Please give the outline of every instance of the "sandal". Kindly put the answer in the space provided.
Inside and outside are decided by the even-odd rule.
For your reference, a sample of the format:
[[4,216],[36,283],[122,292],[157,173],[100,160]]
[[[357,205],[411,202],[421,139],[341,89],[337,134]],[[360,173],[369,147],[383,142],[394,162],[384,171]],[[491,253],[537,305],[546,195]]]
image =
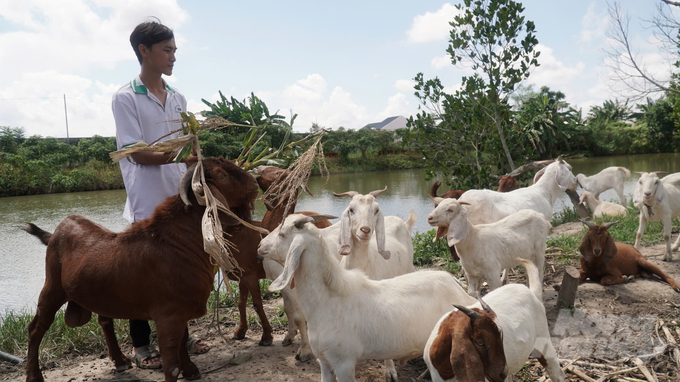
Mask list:
[[[190,334],[186,344],[189,354],[202,354],[206,353],[210,350],[210,346],[199,338]],[[206,347],[201,348],[196,345],[203,345]]]
[[160,358],[161,356],[159,352],[154,348],[150,345],[145,345],[147,346],[140,347],[134,355],[131,354],[131,358],[138,368],[143,369],[158,369],[162,368],[162,362],[157,364],[150,364],[144,362],[156,358]]

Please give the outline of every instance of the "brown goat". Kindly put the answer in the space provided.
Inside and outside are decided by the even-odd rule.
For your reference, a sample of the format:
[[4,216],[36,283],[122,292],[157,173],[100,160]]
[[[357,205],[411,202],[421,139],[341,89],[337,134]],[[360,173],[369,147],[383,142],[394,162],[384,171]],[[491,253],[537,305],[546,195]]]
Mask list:
[[[26,231],[36,236],[46,245],[46,280],[38,301],[36,315],[29,325],[28,351],[26,369],[28,381],[44,381],[39,365],[38,354],[42,338],[52,323],[59,308],[66,302],[65,323],[71,327],[81,326],[89,321],[92,312],[98,313],[111,358],[119,371],[131,367],[131,361],[120,351],[113,328],[113,318],[153,320],[156,325],[165,381],[177,381],[180,371],[186,379],[200,378],[200,372],[190,359],[185,344],[188,336],[187,321],[204,316],[214,277],[214,267],[209,254],[204,251],[201,223],[205,207],[199,206],[192,192],[189,198],[191,205],[186,207],[180,196],[169,197],[156,208],[152,216],[133,225],[123,232],[115,233],[79,215],[72,215],[64,219],[51,234],[31,224],[26,227]],[[252,211],[252,203],[259,193],[254,177],[231,162],[223,159],[204,159],[206,181],[214,196],[241,218],[248,220]],[[220,219],[229,231],[238,223],[233,219],[220,215]]]
[[590,221],[583,221],[590,229],[585,235],[579,248],[581,255],[580,281],[584,281],[589,278],[593,281],[598,282],[604,286],[620,284],[639,277],[648,278],[654,278],[654,274],[668,283],[676,292],[680,292],[680,287],[673,278],[667,275],[657,266],[647,261],[637,249],[628,244],[616,242],[608,231],[609,227],[616,223],[607,223],[599,226]]
[[498,192],[509,192],[520,188],[520,184],[519,183],[513,176],[509,175],[503,175],[499,182]]
[[[246,228],[242,226],[232,228],[230,239],[237,249],[233,254],[242,271],[225,272],[225,276],[230,280],[239,282],[239,299],[237,304],[239,312],[239,324],[231,338],[239,340],[245,339],[248,328],[246,307],[249,293],[252,297],[253,306],[260,320],[263,330],[259,345],[264,346],[272,345],[273,340],[272,329],[265,314],[258,280],[267,278],[262,264],[257,258],[257,249],[263,236],[258,232]],[[268,210],[265,214],[262,221],[251,221],[251,223],[271,231],[275,229],[282,221],[288,198],[284,197],[272,204],[265,204]],[[260,175],[256,180],[261,189],[265,192],[280,176],[287,177],[290,171],[271,166],[259,166],[255,172]],[[315,223],[317,227],[324,228],[332,224],[327,220]],[[293,213],[297,200],[291,205],[289,213]],[[299,212],[308,215],[317,213],[309,212]]]
[[[450,312],[440,323],[436,337],[430,346],[428,361],[431,374],[438,373],[438,377],[442,380],[450,380],[455,377],[456,381],[467,382],[485,381],[485,376],[489,381],[503,382],[506,377],[506,361],[501,333],[495,322],[496,315],[490,307],[480,299],[484,310],[454,305],[458,310]],[[436,380],[434,374],[432,380]]]
[[[435,203],[435,208],[438,204],[434,199],[438,197],[443,198],[450,198],[457,199],[466,191],[458,190],[451,190],[447,191],[440,196],[437,196],[437,191],[441,184],[441,180],[437,180],[432,186],[430,191],[429,196]],[[452,259],[455,262],[459,261],[460,259],[457,253],[455,246],[448,246]]]

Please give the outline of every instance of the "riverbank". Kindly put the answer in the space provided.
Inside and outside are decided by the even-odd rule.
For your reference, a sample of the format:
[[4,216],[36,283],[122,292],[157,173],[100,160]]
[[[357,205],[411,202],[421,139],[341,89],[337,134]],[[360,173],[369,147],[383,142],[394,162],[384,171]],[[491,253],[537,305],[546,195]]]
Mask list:
[[[596,283],[584,283],[579,286],[576,305],[562,310],[556,308],[557,292],[567,265],[578,265],[580,255],[578,249],[584,229],[573,213],[557,214],[553,221],[554,227],[548,240],[544,284],[544,300],[553,339],[560,358],[600,364],[606,361],[612,367],[626,368],[625,358],[654,350],[640,347],[650,341],[656,324],[663,320],[673,331],[680,321],[680,307],[677,303],[677,294],[666,284],[644,279],[606,288]],[[311,361],[302,363],[293,359],[300,339],[288,348],[280,345],[288,324],[278,295],[267,292],[265,309],[275,332],[274,347],[256,346],[262,331],[258,321],[250,306],[248,313],[250,330],[244,342],[229,339],[239,319],[234,303],[238,296],[222,294],[219,305],[221,333],[217,331],[213,303],[209,304],[209,314],[193,323],[190,331],[209,341],[213,347],[210,353],[192,358],[204,374],[203,381],[237,380],[318,381],[318,363]],[[74,329],[65,328],[62,317],[58,317],[43,344],[41,360],[47,380],[60,382],[94,380],[132,380],[153,381],[162,379],[162,373],[134,368],[123,373],[114,373],[94,317],[85,327]],[[459,264],[451,262],[447,247],[440,242],[432,243],[433,231],[414,236],[414,263],[423,268],[446,269],[465,282]],[[650,221],[643,239],[642,254],[677,280],[680,279],[680,256],[676,251],[672,263],[660,261],[663,250],[662,224]],[[0,350],[24,357],[26,352],[26,326],[33,316],[21,314],[12,318],[11,326],[0,324]],[[678,381],[679,369],[671,360],[672,347],[651,358],[648,365],[657,375],[659,381]],[[629,216],[610,228],[615,240],[632,243],[637,227],[636,210],[631,210]],[[362,382],[382,380],[383,365],[381,361],[362,361],[357,368],[357,380]],[[537,362],[531,361],[513,378],[515,382],[540,379],[545,373]],[[426,368],[421,358],[408,363],[399,370],[401,380],[416,379]],[[24,379],[22,367],[0,362],[0,382]],[[123,350],[130,348],[125,321],[117,320],[116,331]],[[510,278],[512,282],[525,283],[524,271],[519,267]],[[585,369],[593,379],[599,378],[599,371]],[[630,371],[622,376],[640,379],[636,371]],[[568,374],[568,381],[577,381],[578,377]],[[268,281],[262,281],[262,290],[266,291]],[[242,356],[239,362],[231,361],[234,356]],[[673,223],[676,228],[680,223],[676,218]],[[54,345],[62,346],[61,350],[54,349]]]

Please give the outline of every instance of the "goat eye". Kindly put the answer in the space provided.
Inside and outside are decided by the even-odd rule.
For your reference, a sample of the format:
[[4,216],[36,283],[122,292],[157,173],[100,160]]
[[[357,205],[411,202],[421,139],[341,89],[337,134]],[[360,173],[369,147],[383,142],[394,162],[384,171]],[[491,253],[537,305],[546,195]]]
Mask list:
[[227,174],[222,173],[221,176],[221,180],[226,180],[227,178]]
[[349,210],[349,213],[353,214],[354,212],[354,211],[351,207]]
[[285,237],[284,233],[281,232],[277,235],[282,238]]
[[485,345],[483,341],[478,341],[477,340],[476,345],[480,347],[485,347]]
[[379,211],[379,209],[376,209],[375,212],[376,215]]

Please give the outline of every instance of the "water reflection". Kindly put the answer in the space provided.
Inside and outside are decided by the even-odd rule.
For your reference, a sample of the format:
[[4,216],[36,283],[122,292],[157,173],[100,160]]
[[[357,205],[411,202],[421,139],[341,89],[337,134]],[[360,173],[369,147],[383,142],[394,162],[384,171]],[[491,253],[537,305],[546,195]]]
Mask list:
[[[20,230],[21,223],[30,221],[51,232],[63,218],[71,214],[80,214],[114,231],[121,231],[129,225],[122,217],[125,198],[125,190],[106,191],[0,198],[0,314],[6,310],[33,310],[44,279],[44,267],[45,247],[35,238]],[[327,183],[325,178],[315,177],[310,179],[309,187],[315,195],[313,199],[305,194],[301,196],[298,209],[340,216],[350,198],[335,198],[332,193],[353,190],[363,194],[389,186],[387,191],[379,196],[378,200],[385,215],[397,215],[405,219],[412,208],[419,215],[414,231],[424,232],[430,229],[425,219],[434,206],[427,195],[432,182],[425,182],[425,170],[403,170],[355,174],[336,174],[331,176]],[[609,166],[623,166],[633,171],[657,171],[680,172],[680,154],[648,154],[576,160],[570,160],[574,174],[581,173],[592,175]],[[627,198],[631,198],[638,175],[633,173],[623,188]],[[559,211],[572,204],[563,192],[555,204],[554,210]],[[602,200],[619,200],[612,189],[600,195]],[[257,209],[254,217],[261,218],[266,210],[261,203],[256,203]],[[440,192],[445,191],[447,187],[443,186]]]

